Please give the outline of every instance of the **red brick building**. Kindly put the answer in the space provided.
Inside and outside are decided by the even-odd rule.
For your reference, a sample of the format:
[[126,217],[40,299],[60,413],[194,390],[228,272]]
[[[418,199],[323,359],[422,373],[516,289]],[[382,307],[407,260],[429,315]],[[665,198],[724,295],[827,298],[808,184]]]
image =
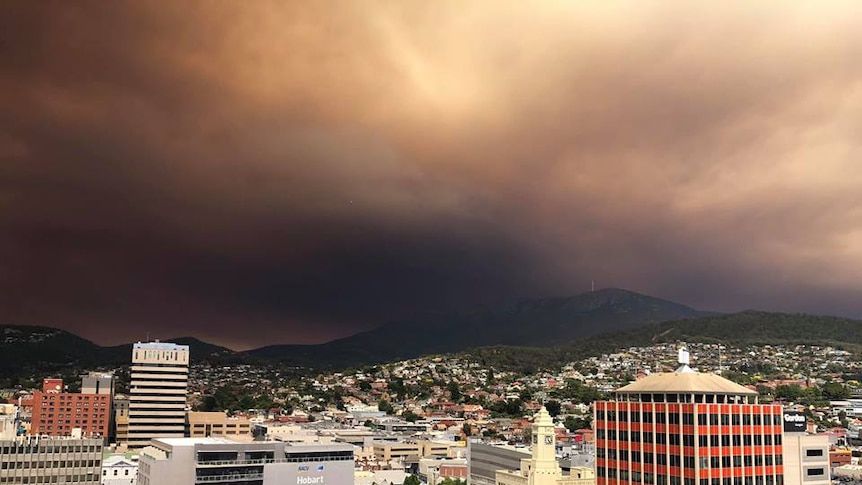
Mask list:
[[62,381],[57,379],[44,379],[42,391],[37,391],[33,394],[32,405],[32,413],[30,435],[69,436],[74,428],[80,428],[85,437],[108,437],[111,403],[111,394],[107,393],[99,394],[84,394],[60,392],[63,388]]
[[685,364],[674,372],[650,375],[615,391],[615,401],[595,402],[596,473],[597,485],[784,485],[782,448],[783,424],[781,405],[757,404],[757,393],[717,375],[696,373]]

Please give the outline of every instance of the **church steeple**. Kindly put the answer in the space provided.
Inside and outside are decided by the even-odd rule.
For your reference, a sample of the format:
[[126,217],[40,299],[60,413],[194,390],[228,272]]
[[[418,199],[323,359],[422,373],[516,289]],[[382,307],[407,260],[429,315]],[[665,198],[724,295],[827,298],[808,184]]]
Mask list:
[[533,445],[529,479],[529,485],[555,485],[558,478],[562,476],[562,472],[556,460],[555,441],[555,432],[552,418],[543,405],[534,418],[532,435]]

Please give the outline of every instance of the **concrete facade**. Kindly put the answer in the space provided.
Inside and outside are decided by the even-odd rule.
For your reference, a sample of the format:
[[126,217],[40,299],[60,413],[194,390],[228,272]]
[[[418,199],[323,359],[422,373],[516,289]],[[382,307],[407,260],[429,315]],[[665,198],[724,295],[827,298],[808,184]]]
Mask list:
[[137,343],[133,345],[130,377],[128,441],[129,448],[138,448],[148,445],[151,439],[163,437],[183,437],[185,432],[185,413],[189,364],[189,346],[157,342],[150,343]]
[[103,440],[90,438],[77,439],[73,438],[28,436],[9,440],[0,441],[0,484],[20,484],[55,483],[62,484],[95,485],[100,483],[102,468],[102,460]]
[[246,418],[230,418],[223,412],[195,412],[189,411],[187,414],[187,437],[194,437],[225,436],[243,436],[251,434],[251,426],[250,421]]
[[351,485],[354,480],[354,465],[353,446],[346,445],[289,446],[281,442],[240,442],[225,438],[181,438],[177,439],[154,439],[152,445],[143,449],[140,456],[138,484],[143,485],[185,485],[197,483],[217,483],[225,485],[255,484],[262,485]]
[[783,446],[784,466],[784,479],[785,485],[830,485],[831,479],[829,453],[829,436],[803,433],[785,433]]

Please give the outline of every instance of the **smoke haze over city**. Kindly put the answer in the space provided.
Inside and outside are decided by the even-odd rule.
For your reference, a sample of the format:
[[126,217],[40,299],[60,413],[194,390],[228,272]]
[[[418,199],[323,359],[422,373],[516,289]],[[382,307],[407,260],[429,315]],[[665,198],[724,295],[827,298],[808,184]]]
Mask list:
[[104,344],[189,334],[238,349],[274,343],[321,343],[421,312],[457,310],[519,298],[577,294],[596,287],[620,287],[715,311],[757,309],[862,316],[862,177],[859,137],[862,106],[862,3],[657,2],[620,4],[609,2],[83,2],[5,2],[0,11],[0,323],[58,326]]

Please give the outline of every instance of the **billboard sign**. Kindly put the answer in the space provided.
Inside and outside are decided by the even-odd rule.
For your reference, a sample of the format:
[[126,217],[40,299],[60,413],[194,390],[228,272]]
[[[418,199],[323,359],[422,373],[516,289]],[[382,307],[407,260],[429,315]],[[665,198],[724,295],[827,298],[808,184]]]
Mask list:
[[783,431],[786,433],[790,433],[805,432],[807,427],[807,422],[805,417],[803,414],[796,412],[785,412],[783,415]]

